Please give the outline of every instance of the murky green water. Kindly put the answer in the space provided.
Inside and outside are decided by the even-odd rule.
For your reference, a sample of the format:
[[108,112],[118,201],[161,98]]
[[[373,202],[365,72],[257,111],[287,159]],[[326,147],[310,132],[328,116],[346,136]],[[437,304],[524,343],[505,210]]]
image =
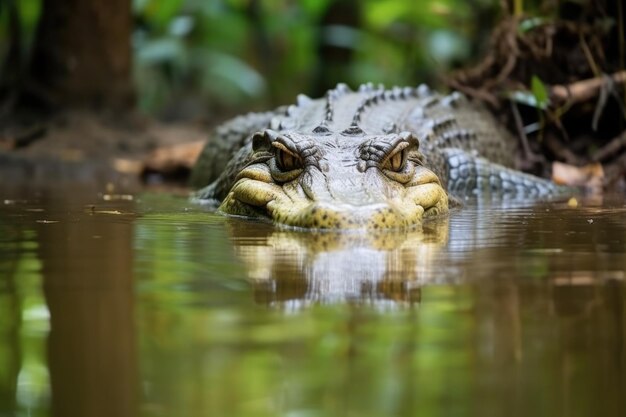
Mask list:
[[0,197],[0,416],[289,416],[617,416],[626,414],[626,312],[624,307],[626,264],[626,202],[618,199],[582,203],[574,209],[563,203],[504,207],[470,204],[447,219],[428,224],[422,232],[358,235],[299,233],[274,230],[271,226],[217,217],[183,199],[162,194],[118,195],[68,188],[35,193],[6,190]]

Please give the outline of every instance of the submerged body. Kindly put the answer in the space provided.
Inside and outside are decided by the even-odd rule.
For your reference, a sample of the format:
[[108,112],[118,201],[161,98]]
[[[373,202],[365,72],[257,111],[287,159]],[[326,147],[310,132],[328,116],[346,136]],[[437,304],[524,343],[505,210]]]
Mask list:
[[296,227],[322,229],[364,228],[368,229],[409,228],[420,224],[422,219],[448,212],[450,197],[489,193],[519,197],[536,197],[553,193],[557,187],[550,182],[512,169],[515,141],[486,110],[457,93],[445,96],[432,92],[426,87],[385,89],[368,84],[353,92],[343,84],[329,91],[324,98],[315,100],[299,95],[297,104],[270,112],[250,114],[233,119],[219,127],[199,158],[192,176],[192,186],[203,187],[195,196],[218,202],[220,211],[230,214],[269,219],[276,223]]

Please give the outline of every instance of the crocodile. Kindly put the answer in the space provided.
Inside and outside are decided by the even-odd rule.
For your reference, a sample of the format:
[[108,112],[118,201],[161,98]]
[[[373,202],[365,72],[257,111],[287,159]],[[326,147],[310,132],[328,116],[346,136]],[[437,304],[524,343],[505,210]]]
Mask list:
[[538,198],[556,193],[559,187],[549,181],[514,169],[515,140],[487,109],[457,92],[444,95],[431,90],[427,86],[386,88],[368,83],[354,91],[344,84],[339,84],[318,100],[299,94],[295,104],[266,112],[251,113],[231,119],[218,127],[200,155],[191,176],[191,185],[201,189],[195,193],[196,200],[216,202],[220,212],[232,215],[268,219],[282,226],[311,229],[404,229],[418,226],[426,219],[446,214],[453,203],[473,195],[521,198]]

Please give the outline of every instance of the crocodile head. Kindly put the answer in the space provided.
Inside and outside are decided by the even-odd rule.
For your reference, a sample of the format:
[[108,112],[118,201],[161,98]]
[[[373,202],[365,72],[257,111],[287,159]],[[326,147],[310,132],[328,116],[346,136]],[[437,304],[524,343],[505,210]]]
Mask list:
[[248,163],[239,173],[232,187],[220,207],[221,212],[237,215],[268,218],[278,224],[313,229],[404,229],[419,225],[425,217],[448,212],[448,197],[435,173],[424,166],[417,136],[407,132],[378,135],[367,135],[359,129],[334,134],[322,128],[314,130],[310,135],[292,131],[277,132],[269,129],[255,134],[252,139],[252,153]]

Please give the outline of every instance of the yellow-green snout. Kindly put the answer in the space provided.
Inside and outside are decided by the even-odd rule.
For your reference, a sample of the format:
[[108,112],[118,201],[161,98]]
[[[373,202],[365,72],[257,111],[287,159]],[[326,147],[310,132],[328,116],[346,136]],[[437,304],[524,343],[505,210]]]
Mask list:
[[350,172],[322,172],[314,168],[303,173],[299,177],[284,183],[277,183],[265,164],[253,164],[243,170],[220,207],[223,213],[253,217],[266,217],[279,224],[296,227],[316,229],[404,229],[419,226],[424,218],[448,212],[448,197],[434,172],[418,166],[410,182],[403,184],[395,181],[374,167],[362,173],[355,169]]

